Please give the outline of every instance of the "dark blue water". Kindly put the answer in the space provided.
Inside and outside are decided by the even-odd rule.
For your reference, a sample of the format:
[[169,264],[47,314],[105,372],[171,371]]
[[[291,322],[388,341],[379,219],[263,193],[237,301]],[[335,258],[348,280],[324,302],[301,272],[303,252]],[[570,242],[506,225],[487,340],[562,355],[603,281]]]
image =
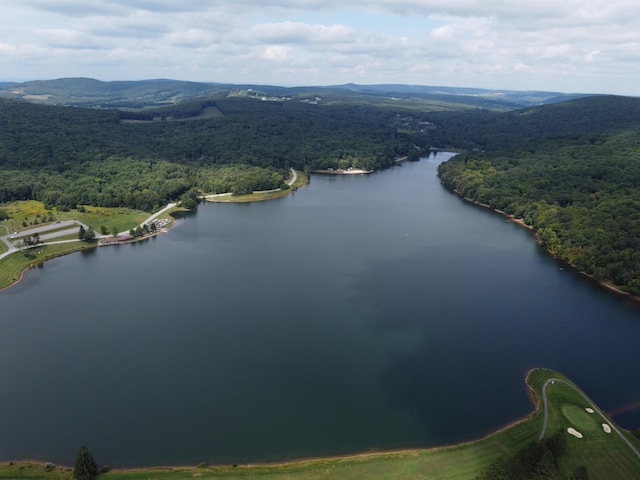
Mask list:
[[[442,188],[436,177],[436,165],[450,154],[435,157],[366,176],[313,176],[310,185],[283,199],[251,204],[207,204],[181,220],[170,232],[138,244],[102,248],[57,259],[29,272],[19,285],[0,293],[0,460],[30,458],[72,464],[78,445],[87,445],[99,462],[114,466],[256,462],[384,449],[432,446],[480,437],[532,411],[523,381],[528,368],[550,367],[570,376],[605,410],[622,410],[640,400],[640,309],[558,264],[536,245],[531,233],[497,214],[469,204]],[[615,418],[626,428],[640,427],[640,411],[633,410]]]

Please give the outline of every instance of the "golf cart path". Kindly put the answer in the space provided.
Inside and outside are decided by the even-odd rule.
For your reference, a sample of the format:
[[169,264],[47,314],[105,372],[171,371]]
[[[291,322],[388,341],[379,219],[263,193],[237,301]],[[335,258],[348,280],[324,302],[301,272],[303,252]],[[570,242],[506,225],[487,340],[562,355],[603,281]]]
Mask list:
[[574,385],[564,380],[556,378],[550,378],[545,381],[542,388],[542,396],[543,400],[544,416],[542,430],[539,437],[539,441],[543,439],[546,432],[548,421],[548,403],[546,393],[547,387],[557,382],[567,385],[573,389],[583,397],[589,405],[589,407],[599,414],[603,421],[609,425],[629,447],[635,454],[640,459],[640,452],[622,433],[613,422],[611,422],[597,406],[593,404],[589,397],[582,391]]

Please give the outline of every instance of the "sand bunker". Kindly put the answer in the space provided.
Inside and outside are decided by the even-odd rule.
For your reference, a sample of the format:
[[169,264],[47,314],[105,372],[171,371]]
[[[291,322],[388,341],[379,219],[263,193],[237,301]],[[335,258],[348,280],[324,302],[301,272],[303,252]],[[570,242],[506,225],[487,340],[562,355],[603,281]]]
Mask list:
[[571,427],[570,426],[567,430],[568,433],[576,437],[577,438],[583,438],[583,437],[582,433],[578,432],[578,431]]
[[608,434],[612,432],[610,425],[604,423],[603,422],[602,427],[606,434],[607,432]]
[[588,413],[593,414],[594,412],[594,410],[590,408],[585,408],[585,409]]

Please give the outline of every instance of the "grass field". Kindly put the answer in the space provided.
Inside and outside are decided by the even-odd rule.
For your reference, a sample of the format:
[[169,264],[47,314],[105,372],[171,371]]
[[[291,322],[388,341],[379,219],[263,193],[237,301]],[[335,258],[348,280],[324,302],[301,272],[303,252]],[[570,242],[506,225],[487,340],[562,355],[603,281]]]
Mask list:
[[[44,220],[52,217],[52,222],[73,219],[78,219],[98,232],[103,225],[110,231],[114,226],[120,231],[125,231],[137,225],[148,217],[150,213],[124,208],[85,207],[86,212],[79,212],[74,209],[67,212],[46,209],[41,201],[20,201],[0,205],[0,207],[7,211],[11,218],[3,223],[12,233],[44,223],[52,223]],[[0,230],[0,235],[6,233]]]
[[89,248],[95,248],[96,244],[87,244],[79,241],[71,243],[48,245],[40,245],[23,253],[18,251],[1,260],[0,277],[0,289],[8,287],[20,279],[23,272],[27,269],[35,265],[40,264],[49,259],[53,258],[73,252]]
[[[528,418],[483,439],[453,446],[433,449],[358,455],[346,457],[306,460],[276,465],[265,465],[162,467],[140,469],[116,470],[100,475],[100,480],[161,480],[266,478],[272,480],[315,480],[330,478],[349,480],[364,479],[431,479],[464,480],[471,479],[492,462],[501,457],[507,458],[538,438],[542,425],[542,413],[537,409]],[[568,454],[560,459],[558,479],[568,479],[577,467],[585,466],[591,480],[630,480],[640,478],[640,458],[614,433],[608,434],[599,427],[598,417],[583,417],[582,412],[587,415],[599,415],[599,409],[593,414],[588,414],[583,408],[590,406],[573,387],[556,382],[548,388],[549,414],[548,437],[559,430],[566,432]],[[46,471],[44,464],[21,462],[12,465],[6,464],[0,465],[0,478],[30,479],[72,480],[72,469],[64,467]],[[540,399],[542,386],[548,378],[566,379],[560,374],[547,370],[535,370],[526,378],[535,399]],[[572,437],[565,431],[569,427],[579,427],[574,422],[586,425],[583,440]],[[640,441],[629,435],[635,446],[640,447]],[[100,452],[94,452],[98,461]]]
[[[46,225],[59,221],[77,219],[99,232],[104,225],[110,233],[114,227],[120,232],[129,230],[147,219],[149,214],[145,212],[123,208],[85,207],[84,213],[73,210],[67,212],[47,211],[41,201],[20,201],[0,205],[1,208],[8,212],[11,218],[1,224],[4,228],[0,228],[0,235],[16,232],[15,241],[26,237],[19,232],[37,225]],[[29,250],[25,254],[18,252],[12,254],[0,261],[0,289],[8,287],[19,279],[24,270],[34,265],[40,264],[47,259],[88,248],[93,248],[97,244],[86,244],[77,242],[63,245],[42,245],[37,248]],[[69,234],[63,234],[54,240],[71,240],[77,238],[77,228],[62,227],[57,229],[52,229],[47,233],[60,232],[69,230]],[[8,249],[4,243],[0,242],[0,253],[5,253]]]
[[126,231],[138,225],[149,217],[149,213],[136,210],[132,210],[127,208],[114,208],[86,207],[86,213],[78,213],[72,218],[76,218],[92,228],[99,233],[104,225],[110,233],[114,226],[118,232]]

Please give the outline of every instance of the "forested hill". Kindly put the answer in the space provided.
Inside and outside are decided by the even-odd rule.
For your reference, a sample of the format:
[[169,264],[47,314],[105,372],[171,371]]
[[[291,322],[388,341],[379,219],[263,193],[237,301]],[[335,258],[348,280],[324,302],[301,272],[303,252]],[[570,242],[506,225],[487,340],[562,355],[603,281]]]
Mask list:
[[406,110],[343,104],[329,106],[289,101],[261,101],[250,97],[211,100],[200,100],[156,110],[129,112],[114,110],[51,106],[0,99],[0,202],[27,199],[37,199],[52,207],[73,208],[77,205],[124,206],[150,210],[195,188],[208,193],[234,192],[239,193],[275,188],[282,185],[289,168],[328,168],[351,167],[373,169],[391,165],[397,157],[407,156],[417,158],[421,148],[429,147],[429,138],[419,120]]
[[637,131],[640,122],[638,118],[639,98],[612,96],[593,96],[555,104],[531,107],[497,114],[486,110],[472,110],[456,112],[434,112],[429,118],[441,128],[431,134],[435,142],[467,149],[479,148],[483,150],[526,149],[534,148],[539,143],[555,143],[582,141],[604,135],[608,135],[628,131]]
[[[469,123],[465,141],[477,147],[440,166],[439,174],[444,185],[457,191],[460,195],[503,211],[522,220],[536,231],[542,245],[560,258],[600,281],[611,284],[634,295],[640,295],[640,99],[604,96],[576,100],[564,103],[496,115],[492,121],[485,120],[483,124]],[[462,126],[457,124],[450,127],[461,132]]]
[[79,205],[124,206],[148,210],[193,193],[239,193],[282,187],[289,168],[310,169],[354,167],[372,170],[390,166],[400,157],[416,158],[430,147],[466,149],[464,153],[439,167],[442,182],[462,195],[520,218],[535,229],[543,245],[563,260],[598,279],[640,296],[640,98],[597,96],[500,113],[467,105],[427,108],[421,103],[386,101],[368,103],[344,94],[340,101],[326,103],[282,97],[265,97],[248,91],[243,95],[196,99],[158,109],[128,110],[59,107],[0,98],[0,202],[28,199],[40,200],[49,208],[70,209]]

